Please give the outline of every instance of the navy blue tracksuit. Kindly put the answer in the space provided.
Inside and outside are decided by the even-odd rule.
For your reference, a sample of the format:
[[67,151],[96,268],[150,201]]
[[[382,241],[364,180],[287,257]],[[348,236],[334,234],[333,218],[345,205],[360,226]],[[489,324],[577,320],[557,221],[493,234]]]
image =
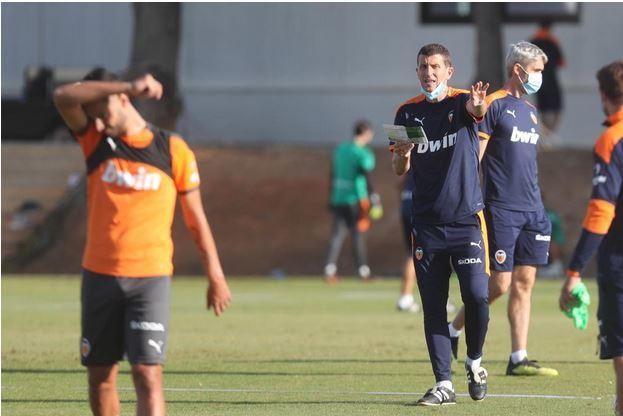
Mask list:
[[414,242],[413,254],[424,313],[424,328],[433,371],[437,381],[451,380],[451,351],[446,308],[451,265],[457,273],[466,310],[466,340],[468,357],[474,360],[481,357],[489,320],[488,291],[488,253],[484,218],[482,214],[483,204],[478,171],[479,167],[478,155],[479,151],[478,122],[466,111],[466,104],[470,94],[466,91],[449,88],[447,97],[440,102],[432,103],[425,100],[423,94],[406,102],[398,109],[394,124],[408,126],[422,126],[428,139],[428,143],[415,146],[411,153],[411,168],[409,172],[414,182],[412,215]]

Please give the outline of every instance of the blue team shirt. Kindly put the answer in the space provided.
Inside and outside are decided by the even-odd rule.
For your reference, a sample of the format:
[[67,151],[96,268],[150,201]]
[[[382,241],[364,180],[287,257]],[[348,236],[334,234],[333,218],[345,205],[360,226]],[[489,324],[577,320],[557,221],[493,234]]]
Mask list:
[[489,104],[488,111],[479,127],[481,138],[489,140],[485,154],[482,161],[485,204],[515,211],[539,211],[543,209],[538,179],[537,154],[537,143],[540,138],[536,108],[524,100],[513,96],[507,90],[499,90],[487,97]]
[[591,197],[583,224],[583,231],[575,249],[569,268],[573,271],[581,272],[595,252],[599,249],[609,250],[614,249],[620,252],[623,247],[623,109],[609,116],[606,122],[607,128],[597,140],[593,151],[595,164],[593,170],[593,185]]
[[430,143],[426,145],[416,145],[411,154],[411,167],[409,173],[413,180],[413,223],[439,224],[450,223],[474,214],[483,209],[483,204],[478,171],[479,142],[477,121],[466,111],[466,104],[470,96],[467,91],[449,88],[447,97],[440,102],[435,103],[427,102],[422,94],[400,105],[393,124],[410,127],[422,126]]

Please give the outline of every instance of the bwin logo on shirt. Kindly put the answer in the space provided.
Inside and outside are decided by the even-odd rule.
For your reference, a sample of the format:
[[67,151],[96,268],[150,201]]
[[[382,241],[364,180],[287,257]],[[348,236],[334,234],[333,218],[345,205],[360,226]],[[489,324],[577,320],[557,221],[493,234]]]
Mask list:
[[512,142],[518,142],[525,143],[536,144],[540,136],[533,127],[532,129],[531,127],[530,132],[520,130],[514,125],[512,133],[510,140]]
[[159,174],[155,173],[148,173],[144,167],[139,167],[136,174],[126,171],[118,170],[113,162],[109,162],[105,171],[101,178],[103,182],[110,183],[114,183],[119,186],[140,191],[143,190],[158,190],[161,182],[161,178]]
[[417,153],[426,153],[427,151],[434,152],[454,146],[456,142],[457,133],[450,134],[444,135],[442,139],[436,140],[430,140],[426,143],[422,143],[417,145]]

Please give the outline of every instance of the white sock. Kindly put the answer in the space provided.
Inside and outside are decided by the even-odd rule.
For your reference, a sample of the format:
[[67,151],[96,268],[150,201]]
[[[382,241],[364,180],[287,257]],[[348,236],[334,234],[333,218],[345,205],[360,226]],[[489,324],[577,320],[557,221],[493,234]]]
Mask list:
[[401,308],[406,309],[410,307],[414,304],[414,299],[413,295],[407,294],[401,296],[398,301],[398,304]]
[[337,268],[336,264],[332,263],[330,263],[325,266],[325,276],[330,277],[328,276],[333,276],[337,272]]
[[468,357],[466,359],[466,365],[468,366],[475,372],[480,368],[481,364],[482,357],[481,357],[477,359],[472,359]]
[[359,267],[358,272],[360,277],[362,278],[366,278],[370,277],[371,272],[369,267],[367,265],[363,265]]
[[443,387],[452,391],[454,391],[452,381],[448,380],[443,380],[438,382],[434,385],[437,387]]
[[459,337],[462,332],[462,330],[458,330],[455,328],[454,327],[452,323],[449,323],[448,325],[450,337]]
[[524,349],[512,352],[511,357],[511,361],[512,361],[514,365],[521,361],[528,357],[527,350]]

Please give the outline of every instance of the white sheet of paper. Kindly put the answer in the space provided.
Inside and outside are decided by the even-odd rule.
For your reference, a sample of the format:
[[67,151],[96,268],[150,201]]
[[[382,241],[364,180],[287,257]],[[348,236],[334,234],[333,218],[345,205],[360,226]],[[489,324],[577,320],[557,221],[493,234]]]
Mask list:
[[404,126],[391,125],[387,124],[383,124],[383,128],[387,136],[390,141],[401,142],[409,142],[411,141],[408,136],[406,130]]
[[390,141],[399,142],[411,142],[417,144],[426,144],[428,141],[422,128],[422,132],[423,136],[409,137],[406,130],[405,126],[391,125],[387,124],[383,124],[383,128],[387,136]]
[[[416,126],[412,128],[409,129],[414,129],[418,132],[414,135],[411,133],[410,139],[416,144],[427,144],[428,140],[425,132],[422,126]],[[407,135],[409,135],[409,132],[407,132]]]

